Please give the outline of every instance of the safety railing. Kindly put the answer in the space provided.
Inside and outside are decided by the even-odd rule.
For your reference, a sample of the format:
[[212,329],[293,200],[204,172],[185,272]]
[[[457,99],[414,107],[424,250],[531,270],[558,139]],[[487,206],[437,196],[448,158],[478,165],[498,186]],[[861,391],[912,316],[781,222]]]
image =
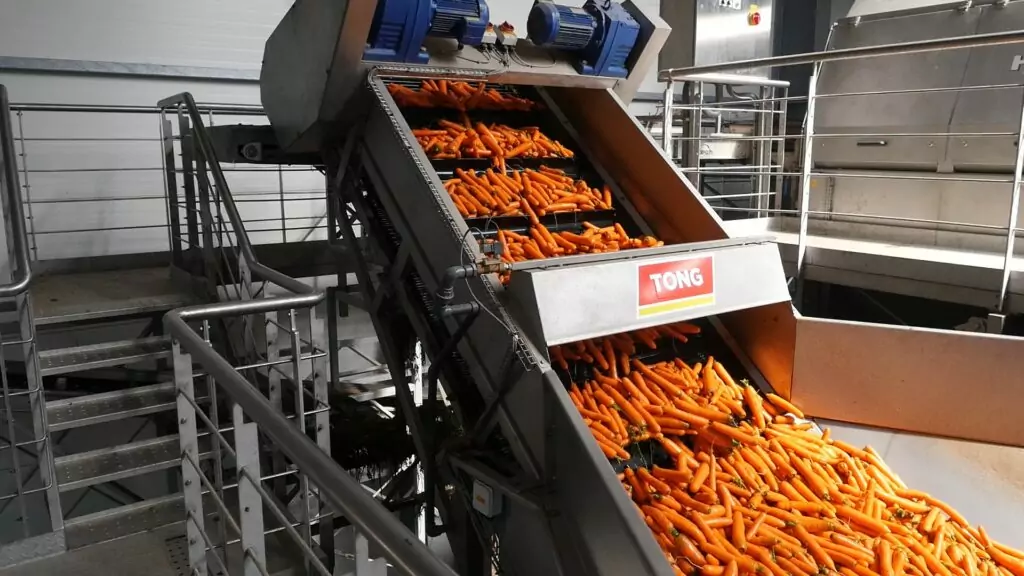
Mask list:
[[[453,571],[431,553],[421,541],[323,450],[330,440],[326,386],[306,385],[301,365],[321,363],[324,357],[304,341],[296,323],[297,312],[315,307],[323,298],[317,293],[276,298],[217,304],[170,312],[164,322],[174,341],[175,378],[179,395],[178,405],[190,564],[194,573],[206,574],[209,567],[227,574],[268,574],[273,570],[268,535],[280,531],[311,572],[330,576],[332,515],[344,517],[361,535],[378,546],[389,564],[401,573],[413,575],[453,575]],[[289,316],[290,350],[273,363],[234,367],[214,351],[206,338],[211,320],[242,315],[261,317],[269,313]],[[259,385],[258,371],[285,367],[292,400],[285,404],[280,390]],[[272,449],[271,457],[284,461],[278,472],[263,473],[259,446],[264,435]],[[203,471],[200,439],[205,434],[212,436],[213,474]],[[365,555],[354,559],[357,575],[370,560]],[[205,391],[212,407],[204,411],[198,397]],[[189,323],[203,325],[198,333]],[[233,432],[233,443],[223,433]],[[265,509],[273,519],[264,518]]]
[[[161,252],[169,249],[167,229],[170,225],[161,188],[165,179],[164,139],[154,129],[165,113],[157,106],[119,106],[115,105],[12,103],[10,117],[27,225],[30,253],[33,261],[143,252]],[[295,166],[224,165],[223,171],[234,187],[235,198],[256,244],[295,242],[311,238],[321,239],[326,231],[323,178],[313,167]],[[201,103],[198,107],[208,126],[241,122],[258,124],[267,123],[261,106]],[[183,179],[183,167],[178,165],[178,179]]]
[[[1006,303],[1016,235],[1022,229],[1018,227],[1022,171],[1024,164],[1024,109],[1022,105],[1017,131],[1009,132],[976,132],[964,133],[944,132],[855,134],[851,133],[818,133],[815,129],[815,112],[821,100],[877,95],[937,93],[970,91],[1023,91],[1024,83],[829,93],[818,93],[818,83],[823,65],[832,62],[971,48],[1024,42],[1024,31],[1012,31],[942,39],[829,50],[819,52],[660,71],[659,79],[672,84],[697,75],[712,75],[753,68],[769,68],[813,64],[807,97],[773,98],[788,103],[806,99],[807,109],[801,134],[776,134],[775,139],[795,140],[799,151],[799,168],[778,170],[773,165],[770,170],[755,166],[726,167],[729,174],[737,176],[790,179],[796,183],[792,201],[780,203],[760,214],[780,217],[785,228],[792,222],[797,236],[796,279],[798,303],[802,294],[810,222],[831,223],[837,222],[877,227],[894,227],[963,233],[999,239],[1002,270],[997,302],[992,306],[995,311],[1002,311]],[[815,152],[819,141],[827,139],[854,139],[861,143],[884,142],[893,137],[904,137],[940,140],[963,138],[1014,138],[1016,149],[1013,166],[1004,177],[997,174],[969,175],[823,168],[816,161]],[[908,181],[1006,185],[1009,200],[1005,223],[969,222],[883,213],[836,210],[830,202],[831,187],[839,180],[862,179],[879,183]],[[715,206],[716,210],[726,214],[731,211],[750,212],[744,207]],[[686,165],[683,170],[700,171],[699,165]]]
[[[0,84],[0,198],[2,198],[7,259],[10,282],[0,286],[0,305],[13,303],[13,314],[7,311],[12,309],[5,305],[0,324],[0,382],[2,386],[0,413],[0,465],[5,466],[6,477],[0,483],[0,517],[13,508],[18,520],[9,524],[18,528],[13,532],[0,534],[0,566],[40,553],[55,553],[64,549],[63,524],[58,489],[55,482],[51,440],[48,432],[44,393],[39,370],[36,335],[29,290],[32,273],[9,111],[7,89]],[[10,370],[13,361],[24,365],[21,375]]]
[[[182,474],[186,507],[190,565],[200,575],[210,568],[226,573],[268,574],[273,566],[267,535],[282,533],[307,570],[330,576],[335,563],[333,523],[338,513],[355,527],[358,535],[379,545],[390,563],[410,574],[451,574],[418,539],[331,459],[328,378],[337,368],[337,346],[323,342],[323,331],[318,331],[317,306],[325,302],[325,294],[258,261],[200,112],[191,95],[185,93],[160,101],[159,108],[177,116],[184,169],[195,182],[184,182],[185,200],[179,204],[174,167],[167,167],[168,210],[175,214],[185,205],[186,227],[173,226],[177,263],[188,266],[187,251],[197,251],[207,265],[203,269],[216,286],[226,279],[214,276],[237,265],[239,274],[227,280],[240,288],[231,301],[170,312],[164,322],[172,337],[182,456]],[[217,325],[243,327],[224,338],[232,342],[234,364],[216,351]],[[274,284],[290,295],[266,299],[266,291],[251,291],[251,277]],[[365,546],[354,546],[356,571],[370,562]],[[169,161],[176,155],[166,118],[163,136]],[[264,465],[260,460],[263,451],[270,453]],[[233,444],[223,435],[233,431]],[[330,313],[328,325],[338,319]]]
[[[722,208],[726,218],[765,217],[770,206],[781,208],[784,170],[789,83],[765,78],[726,74],[694,74],[668,78],[659,123],[651,122],[648,129],[656,139],[660,137],[665,153],[679,165],[681,170],[715,209]],[[682,104],[676,104],[677,85],[681,85]]]

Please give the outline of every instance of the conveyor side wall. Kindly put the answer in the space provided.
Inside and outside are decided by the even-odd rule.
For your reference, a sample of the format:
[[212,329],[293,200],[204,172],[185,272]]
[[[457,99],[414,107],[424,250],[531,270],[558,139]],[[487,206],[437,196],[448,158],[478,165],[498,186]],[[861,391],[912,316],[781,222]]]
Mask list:
[[[494,316],[481,313],[459,348],[485,399],[492,399],[500,388],[514,381],[498,420],[520,464],[545,486],[542,498],[545,515],[531,514],[523,508],[509,512],[515,518],[501,535],[502,561],[512,563],[516,573],[555,575],[597,574],[605,576],[628,574],[668,575],[672,574],[644,523],[640,520],[603,454],[596,447],[561,383],[548,366],[544,354],[531,347],[497,298],[491,278],[477,278],[456,285],[455,302],[472,300],[467,285]],[[368,177],[428,290],[435,291],[446,268],[479,258],[475,242],[465,242],[467,228],[382,82],[371,73],[366,90],[368,105],[362,152]]]
[[1024,402],[1024,391],[1019,384],[1019,376],[1024,370],[1024,341],[1015,337],[808,318],[799,318],[797,325],[796,367],[791,398],[808,413],[815,416],[892,429],[1018,446],[1024,446],[1024,427],[1019,408]]

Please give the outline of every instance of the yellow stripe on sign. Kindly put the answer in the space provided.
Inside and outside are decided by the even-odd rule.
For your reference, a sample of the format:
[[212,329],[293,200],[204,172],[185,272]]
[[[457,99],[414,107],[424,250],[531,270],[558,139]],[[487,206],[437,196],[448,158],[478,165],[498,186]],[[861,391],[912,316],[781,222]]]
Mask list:
[[716,301],[714,294],[710,294],[681,300],[652,305],[639,309],[639,317],[645,317],[699,306],[710,305]]

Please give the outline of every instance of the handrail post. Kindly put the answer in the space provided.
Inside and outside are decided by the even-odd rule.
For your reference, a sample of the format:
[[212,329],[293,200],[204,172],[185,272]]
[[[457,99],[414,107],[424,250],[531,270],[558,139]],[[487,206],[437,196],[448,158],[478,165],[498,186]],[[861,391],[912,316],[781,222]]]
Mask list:
[[673,160],[672,131],[673,119],[673,112],[675,83],[673,79],[668,79],[666,83],[663,102],[664,110],[663,108],[662,142],[663,150],[670,161]]
[[254,421],[247,421],[241,406],[232,402],[232,412],[236,455],[235,460],[238,473],[238,493],[239,523],[241,530],[241,547],[246,553],[243,557],[243,576],[259,576],[263,573],[260,568],[266,566],[266,541],[264,532],[263,503],[259,493],[252,483],[260,478],[258,424]]
[[805,119],[801,169],[799,224],[795,278],[796,290],[794,302],[798,308],[803,304],[805,261],[806,257],[812,175],[813,149],[813,138],[815,117],[817,82],[820,71],[820,66],[816,65],[809,81],[807,109]]
[[1019,214],[1022,179],[1022,170],[1024,170],[1024,91],[1022,91],[1022,102],[1016,137],[1015,161],[1011,192],[1011,200],[1007,226],[1001,283],[996,310],[1001,314],[1005,312],[1008,296],[1008,292],[1014,254],[1015,243]]
[[[207,560],[206,542],[201,533],[205,522],[202,489],[199,472],[191,463],[199,461],[198,434],[197,417],[194,405],[195,395],[192,360],[190,355],[182,350],[180,342],[176,340],[172,342],[172,354],[175,383],[179,441],[181,453],[182,490],[186,515],[186,524],[187,548],[190,567],[201,574],[206,574]],[[216,549],[211,552],[216,555]]]

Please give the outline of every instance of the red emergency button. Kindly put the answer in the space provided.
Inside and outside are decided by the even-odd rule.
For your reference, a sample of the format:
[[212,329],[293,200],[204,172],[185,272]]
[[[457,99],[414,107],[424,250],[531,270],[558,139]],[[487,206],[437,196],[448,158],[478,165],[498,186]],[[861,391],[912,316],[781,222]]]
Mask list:
[[760,24],[761,20],[761,16],[759,8],[756,4],[752,4],[749,8],[748,13],[748,26],[756,26]]

